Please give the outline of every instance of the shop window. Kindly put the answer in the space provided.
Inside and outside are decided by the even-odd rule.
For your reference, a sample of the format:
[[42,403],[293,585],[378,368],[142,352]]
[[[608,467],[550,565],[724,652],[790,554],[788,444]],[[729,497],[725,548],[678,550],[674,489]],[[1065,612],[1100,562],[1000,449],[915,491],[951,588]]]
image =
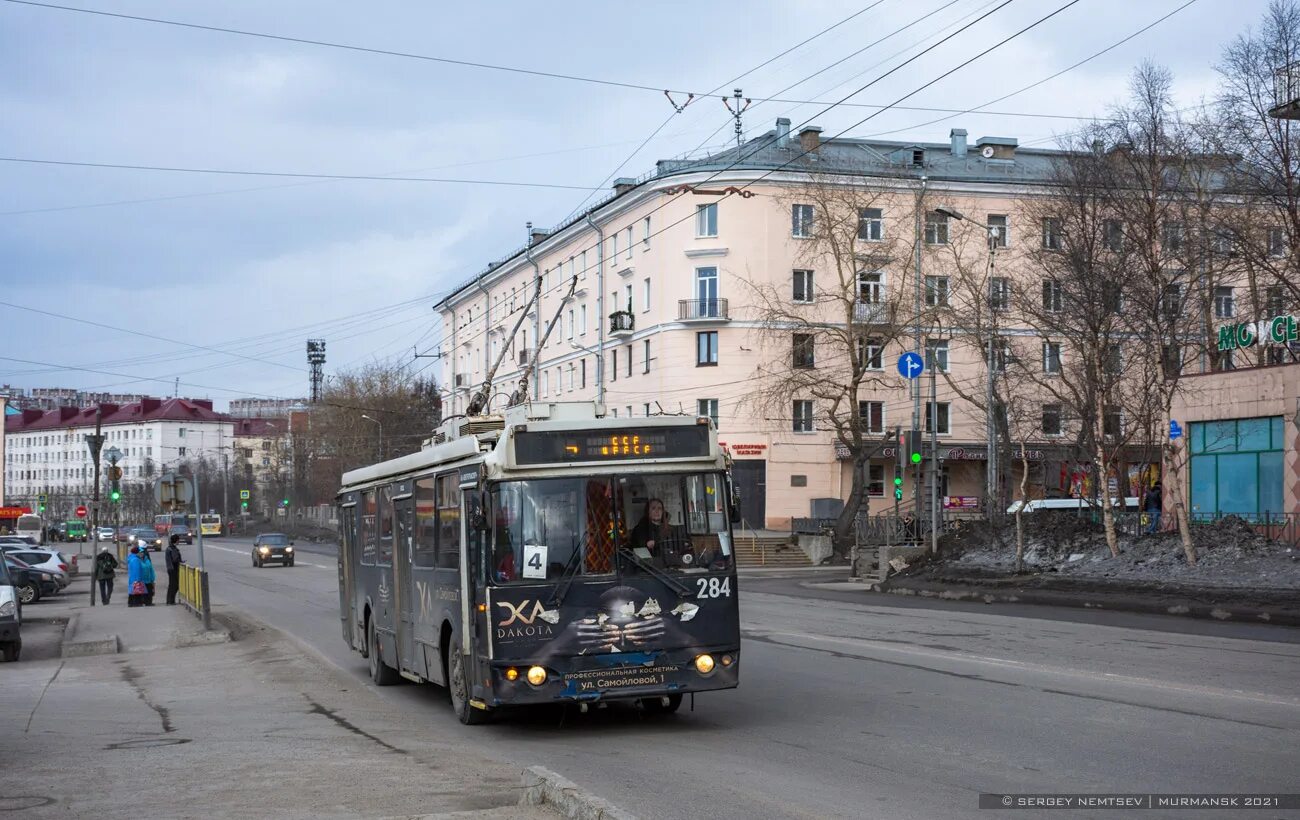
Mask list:
[[807,487],[808,483],[806,475],[791,475],[790,480],[790,487]]
[[1281,416],[1273,417],[1191,423],[1189,433],[1191,451],[1191,505],[1194,518],[1231,514],[1251,517],[1283,512],[1283,427]]
[[867,478],[866,491],[868,496],[878,498],[884,497],[885,491],[885,467],[881,464],[867,464]]

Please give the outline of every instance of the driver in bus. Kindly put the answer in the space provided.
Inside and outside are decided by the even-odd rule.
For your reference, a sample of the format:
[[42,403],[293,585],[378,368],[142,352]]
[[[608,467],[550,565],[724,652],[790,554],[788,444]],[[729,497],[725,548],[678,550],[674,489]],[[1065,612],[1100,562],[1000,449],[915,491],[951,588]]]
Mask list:
[[662,500],[655,498],[649,498],[642,517],[630,534],[630,542],[633,552],[660,568],[671,566],[690,565],[693,559],[689,542],[683,536],[681,528],[670,523]]

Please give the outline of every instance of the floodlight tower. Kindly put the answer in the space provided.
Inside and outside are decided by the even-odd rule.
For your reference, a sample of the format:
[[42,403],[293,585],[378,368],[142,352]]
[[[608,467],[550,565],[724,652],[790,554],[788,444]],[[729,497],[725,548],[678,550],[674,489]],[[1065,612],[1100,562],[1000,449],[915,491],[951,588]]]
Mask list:
[[326,342],[322,339],[310,339],[306,341],[307,360],[311,368],[310,383],[310,402],[315,403],[319,401],[321,387],[323,380],[323,365],[326,360]]

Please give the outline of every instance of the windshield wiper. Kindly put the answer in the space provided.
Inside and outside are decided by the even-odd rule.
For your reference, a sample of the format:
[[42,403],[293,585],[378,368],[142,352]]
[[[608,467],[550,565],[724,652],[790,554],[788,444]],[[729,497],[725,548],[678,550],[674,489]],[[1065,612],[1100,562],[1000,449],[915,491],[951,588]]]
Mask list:
[[575,548],[570,556],[563,573],[553,588],[548,606],[553,608],[562,604],[575,576],[580,563],[579,559],[582,553],[581,549]]
[[647,562],[630,549],[623,547],[618,550],[619,557],[630,561],[639,568],[675,590],[681,597],[694,597],[694,594],[690,588],[671,575]]

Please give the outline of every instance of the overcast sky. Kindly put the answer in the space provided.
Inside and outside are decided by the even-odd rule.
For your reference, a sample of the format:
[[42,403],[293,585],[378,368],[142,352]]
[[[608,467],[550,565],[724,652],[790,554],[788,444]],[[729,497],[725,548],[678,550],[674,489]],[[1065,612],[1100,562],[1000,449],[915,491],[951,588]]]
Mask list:
[[[402,181],[327,181],[64,166],[0,161],[0,273],[3,331],[0,385],[81,387],[170,395],[176,377],[183,395],[212,397],[219,405],[240,395],[302,396],[307,389],[304,343],[310,335],[328,340],[327,374],[373,359],[411,361],[411,350],[433,350],[442,336],[431,310],[435,297],[521,244],[526,221],[551,226],[584,201],[580,189]],[[599,186],[673,110],[659,93],[34,7],[0,0],[0,155],[6,158],[314,174],[427,176],[585,187]],[[995,6],[998,0],[837,0],[548,4],[387,2],[67,0],[83,8],[705,93],[871,4],[875,7],[735,83],[751,96],[835,101]],[[1265,0],[1199,0],[1146,33],[1053,81],[995,105],[993,111],[1089,118],[1123,93],[1131,67],[1147,58],[1172,68],[1180,105],[1195,105],[1213,92],[1213,65],[1223,45],[1261,17]],[[980,105],[1071,65],[1179,7],[1185,0],[1084,0],[909,100],[904,105],[957,109]],[[1068,1],[1017,0],[853,98],[851,102],[890,103]],[[945,114],[913,110],[883,112],[848,133],[944,142],[951,127],[1043,145],[1075,125],[1070,119],[969,114],[925,125]],[[715,98],[699,100],[675,116],[619,175],[639,176],[657,160],[730,138],[729,114]],[[758,134],[784,114],[800,125],[821,107],[754,102],[744,124]],[[852,126],[873,110],[842,107],[814,118],[828,136]],[[18,305],[238,354],[242,359],[12,307]],[[931,16],[798,86],[776,93],[925,15]]]

